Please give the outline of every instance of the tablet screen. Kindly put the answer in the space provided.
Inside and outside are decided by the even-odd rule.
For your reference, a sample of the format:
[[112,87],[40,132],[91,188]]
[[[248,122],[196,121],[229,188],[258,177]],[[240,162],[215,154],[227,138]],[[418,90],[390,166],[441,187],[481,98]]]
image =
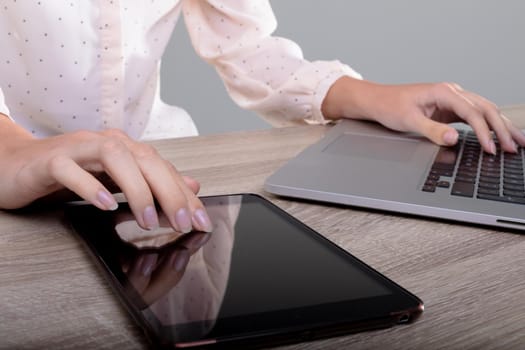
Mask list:
[[[83,207],[82,214],[71,216],[76,231],[80,233],[120,286],[119,291],[132,309],[163,343],[194,342],[202,339],[235,337],[244,334],[299,328],[314,324],[360,321],[369,318],[382,318],[386,313],[413,307],[417,301],[406,297],[397,286],[340,248],[267,201],[256,195],[232,195],[202,198],[214,227],[212,234],[200,233],[202,244],[193,252],[180,278],[171,278],[168,266],[173,267],[173,251],[179,248],[176,240],[158,247],[139,248],[121,238],[135,236],[138,228],[126,205],[121,204],[116,213],[101,212],[93,208]],[[147,277],[141,275],[146,260],[149,264]],[[170,231],[169,227],[159,228]]]
[[303,233],[304,229],[272,213],[270,208],[251,198],[244,198],[235,227],[236,234],[234,241],[227,292],[224,299],[220,314],[226,317],[252,313],[263,312],[345,301],[390,293],[388,289],[368,276],[355,266],[349,263],[343,254],[337,254],[334,249],[321,243],[317,237]]

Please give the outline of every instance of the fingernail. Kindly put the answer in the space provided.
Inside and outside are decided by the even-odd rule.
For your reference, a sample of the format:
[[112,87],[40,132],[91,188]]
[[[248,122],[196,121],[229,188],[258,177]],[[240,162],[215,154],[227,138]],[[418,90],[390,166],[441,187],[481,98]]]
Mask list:
[[212,230],[212,225],[210,220],[205,210],[200,208],[196,210],[195,211],[193,217],[194,221],[195,219],[196,226],[200,227],[203,231],[207,232],[211,232]]
[[172,261],[172,265],[171,263],[172,268],[176,271],[182,271],[185,267],[187,264],[189,260],[189,253],[187,250],[183,249],[181,250],[175,250],[173,254]]
[[496,155],[496,146],[493,140],[490,140],[489,142],[489,146],[490,152],[491,154]]
[[456,144],[458,136],[457,132],[456,132],[453,130],[447,130],[443,136],[443,139],[446,145],[452,145]]
[[176,212],[175,219],[176,223],[177,223],[179,230],[183,233],[187,233],[191,231],[192,229],[192,224],[190,216],[188,210],[185,208],[181,208]]
[[97,199],[102,205],[102,206],[106,208],[106,210],[110,210],[112,211],[117,209],[118,208],[118,204],[110,193],[105,190],[100,190],[97,194]]
[[155,229],[159,227],[159,223],[158,216],[156,210],[153,206],[148,206],[144,209],[143,218],[145,227],[149,230],[151,230]]
[[155,254],[147,254],[142,257],[141,266],[141,271],[144,277],[145,276],[150,276],[152,272],[153,271],[157,261],[157,255]]

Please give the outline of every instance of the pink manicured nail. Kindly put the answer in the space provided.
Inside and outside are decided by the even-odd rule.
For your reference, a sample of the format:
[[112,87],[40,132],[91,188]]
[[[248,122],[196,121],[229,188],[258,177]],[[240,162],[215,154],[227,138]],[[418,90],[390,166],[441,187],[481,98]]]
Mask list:
[[144,224],[147,229],[151,230],[155,229],[159,227],[159,221],[157,213],[154,207],[152,206],[147,206],[144,211],[143,216]]
[[187,233],[191,231],[192,229],[192,225],[191,218],[187,209],[183,208],[181,208],[176,212],[175,216],[175,220],[178,226],[179,230],[183,233]]
[[494,155],[496,155],[496,146],[493,140],[490,140],[489,143],[490,153]]
[[201,229],[206,232],[211,232],[212,230],[212,225],[210,220],[205,210],[198,208],[194,213],[193,218],[195,222],[200,228]]
[[450,130],[446,131],[443,137],[444,142],[448,145],[452,145],[456,144],[458,138],[458,134],[453,130]]
[[118,204],[110,193],[104,190],[100,190],[97,194],[97,200],[107,209],[105,210],[110,210],[112,211],[117,209],[118,208]]

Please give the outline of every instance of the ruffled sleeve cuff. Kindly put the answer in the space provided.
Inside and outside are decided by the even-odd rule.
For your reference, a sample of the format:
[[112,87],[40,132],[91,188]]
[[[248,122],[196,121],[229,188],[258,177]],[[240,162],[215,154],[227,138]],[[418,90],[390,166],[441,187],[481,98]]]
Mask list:
[[274,103],[268,103],[262,108],[257,111],[264,119],[274,126],[285,126],[302,124],[305,122],[309,124],[326,124],[330,122],[323,115],[321,109],[322,104],[331,86],[340,78],[344,76],[349,76],[358,79],[362,79],[361,75],[348,66],[336,60],[334,61],[325,61],[305,62],[293,75],[274,95],[274,99],[269,99]]
[[328,72],[325,77],[320,79],[316,88],[313,89],[311,106],[310,111],[310,115],[308,115],[303,119],[310,124],[327,124],[329,121],[323,116],[321,108],[323,102],[331,86],[340,78],[344,76],[349,76],[358,79],[362,79],[362,76],[349,67],[337,61],[333,63],[341,66],[339,68]]

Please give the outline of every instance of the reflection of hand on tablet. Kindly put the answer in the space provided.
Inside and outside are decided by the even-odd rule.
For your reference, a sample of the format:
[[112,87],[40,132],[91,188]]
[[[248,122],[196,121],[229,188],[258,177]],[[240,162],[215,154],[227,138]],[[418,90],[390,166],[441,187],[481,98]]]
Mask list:
[[185,235],[174,244],[159,250],[137,250],[137,254],[128,261],[123,261],[122,266],[123,270],[127,275],[130,282],[138,293],[140,294],[146,305],[150,305],[163,296],[175,286],[182,278],[189,260],[192,255],[208,241],[210,237],[210,233],[193,232]]
[[144,301],[144,307],[149,307],[161,323],[168,325],[191,322],[205,321],[202,331],[205,332],[213,323],[208,323],[217,317],[224,295],[229,275],[231,255],[233,245],[235,224],[239,213],[241,197],[208,197],[205,203],[214,228],[212,233],[194,232],[183,234],[174,230],[163,215],[159,217],[160,225],[156,230],[145,230],[140,227],[131,213],[127,212],[116,213],[114,228],[120,239],[135,246],[131,257],[121,257],[122,270],[128,276],[128,280]]
[[240,208],[241,197],[214,198],[210,196],[204,203],[214,228],[209,240],[203,247],[194,253],[182,276],[175,287],[150,306],[150,310],[154,313],[160,322],[166,325],[170,325],[190,322],[209,321],[202,324],[203,332],[209,330],[218,314],[225,292],[230,270],[230,264],[234,238],[234,230]]
[[157,248],[165,245],[177,239],[183,235],[183,233],[174,230],[167,218],[163,213],[159,213],[159,226],[155,229],[147,230],[140,227],[132,213],[127,211],[124,211],[115,213],[115,231],[123,241],[133,244],[138,248]]

